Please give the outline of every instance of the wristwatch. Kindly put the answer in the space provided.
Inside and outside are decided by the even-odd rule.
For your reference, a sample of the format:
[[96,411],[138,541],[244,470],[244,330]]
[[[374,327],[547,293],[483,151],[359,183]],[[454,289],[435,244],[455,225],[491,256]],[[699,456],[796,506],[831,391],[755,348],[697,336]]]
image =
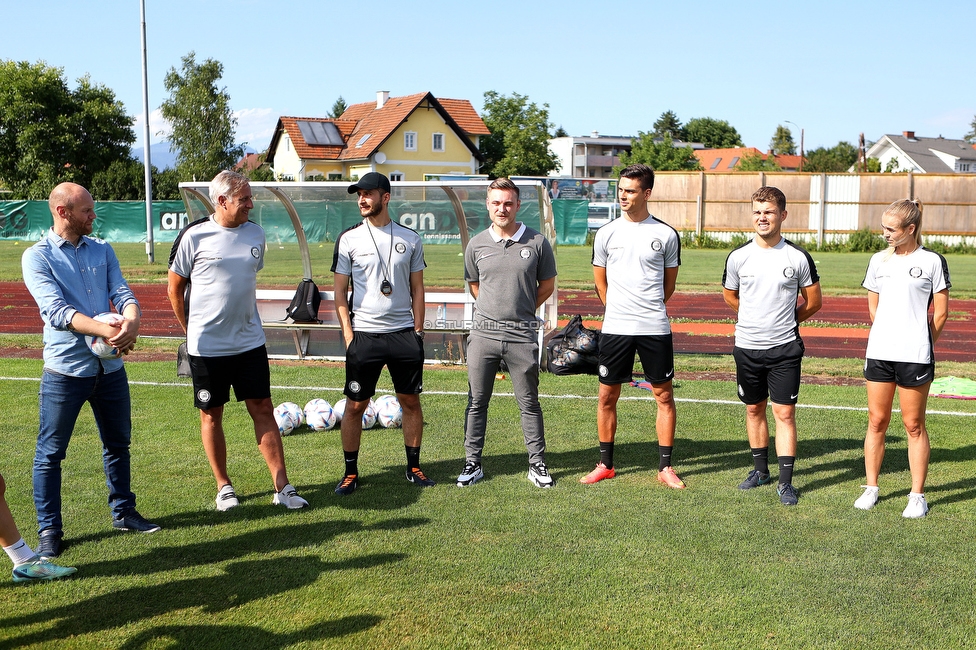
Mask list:
[[421,330],[415,330],[416,335],[422,340],[424,340],[425,336],[425,331]]

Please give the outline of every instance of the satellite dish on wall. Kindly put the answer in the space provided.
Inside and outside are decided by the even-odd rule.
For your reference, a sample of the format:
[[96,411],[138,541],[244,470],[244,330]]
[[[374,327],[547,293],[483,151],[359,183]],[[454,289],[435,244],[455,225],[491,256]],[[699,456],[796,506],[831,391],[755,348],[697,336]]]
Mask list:
[[378,164],[382,164],[386,162],[387,158],[384,152],[377,152],[374,156],[374,162]]

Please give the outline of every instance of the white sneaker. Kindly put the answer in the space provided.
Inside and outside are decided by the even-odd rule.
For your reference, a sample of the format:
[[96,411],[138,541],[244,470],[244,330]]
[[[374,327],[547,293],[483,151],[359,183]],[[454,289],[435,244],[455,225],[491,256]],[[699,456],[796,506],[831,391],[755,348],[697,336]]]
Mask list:
[[870,510],[875,506],[878,500],[879,489],[878,486],[868,486],[861,486],[866,489],[863,494],[855,501],[854,506],[855,508],[863,510]]
[[484,477],[483,469],[480,463],[471,461],[467,461],[460,475],[458,476],[456,484],[459,487],[464,487],[472,485]]
[[273,505],[283,505],[289,509],[300,509],[309,505],[307,501],[299,496],[294,487],[290,484],[286,484],[282,490],[274,493],[273,500]]
[[239,505],[239,501],[235,491],[231,484],[225,484],[218,492],[215,500],[216,502],[216,507],[218,511],[226,511]]
[[541,488],[551,488],[554,484],[554,480],[550,474],[547,467],[543,461],[538,463],[530,464],[527,477],[532,483]]
[[925,517],[928,511],[928,506],[923,494],[915,493],[909,493],[907,506],[903,512],[902,516],[905,518],[920,518]]

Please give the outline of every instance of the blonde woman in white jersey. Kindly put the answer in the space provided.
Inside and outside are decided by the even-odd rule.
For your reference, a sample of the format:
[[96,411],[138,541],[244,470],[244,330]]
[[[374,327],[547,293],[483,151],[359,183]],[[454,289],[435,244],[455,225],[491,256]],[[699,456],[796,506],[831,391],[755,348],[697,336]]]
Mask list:
[[935,368],[933,348],[947,320],[950,281],[948,268],[944,257],[921,246],[921,226],[922,206],[919,201],[900,200],[891,204],[882,215],[882,229],[889,248],[871,257],[863,285],[868,291],[868,304],[872,325],[868,342],[864,372],[867,388],[869,419],[864,448],[866,476],[865,492],[854,502],[857,509],[868,510],[876,505],[879,492],[878,481],[885,450],[885,435],[890,422],[895,389],[897,385],[903,425],[907,434],[909,463],[912,483],[903,517],[922,518],[929,512],[924,490],[931,446],[925,424],[926,403]]

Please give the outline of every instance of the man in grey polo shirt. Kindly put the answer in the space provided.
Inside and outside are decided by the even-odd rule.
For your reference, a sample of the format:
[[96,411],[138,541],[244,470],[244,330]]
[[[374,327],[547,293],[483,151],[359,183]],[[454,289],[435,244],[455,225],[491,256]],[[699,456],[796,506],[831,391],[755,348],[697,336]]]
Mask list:
[[508,178],[499,178],[488,187],[487,206],[492,226],[471,239],[465,251],[465,278],[476,301],[474,319],[467,346],[469,392],[465,423],[466,463],[456,482],[459,487],[472,485],[484,476],[481,462],[486,430],[488,405],[492,395],[495,377],[502,360],[507,364],[520,412],[523,434],[529,457],[528,479],[542,489],[555,485],[546,465],[543,415],[538,399],[539,359],[538,332],[543,323],[534,313],[554,291],[556,272],[554,254],[548,241],[538,232],[517,221],[516,216],[520,203],[518,187]]

